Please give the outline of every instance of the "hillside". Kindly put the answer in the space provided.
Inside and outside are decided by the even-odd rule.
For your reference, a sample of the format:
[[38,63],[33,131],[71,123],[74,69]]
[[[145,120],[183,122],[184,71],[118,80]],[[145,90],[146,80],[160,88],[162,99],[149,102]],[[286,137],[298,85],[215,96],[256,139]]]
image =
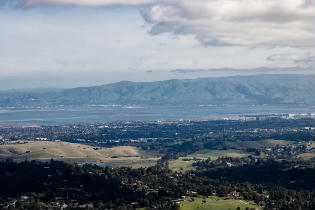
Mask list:
[[315,80],[314,76],[306,75],[256,75],[254,76],[241,76],[217,78],[203,78],[187,80],[171,80],[155,82],[120,82],[101,86],[76,88],[59,91],[40,93],[28,92],[14,92],[0,93],[0,106],[4,107],[13,106],[40,106],[47,105],[51,106],[60,105],[75,105],[102,104],[109,105],[113,104],[130,105],[173,105],[220,104],[243,104],[247,105],[256,104],[260,105],[265,104],[273,105],[284,104],[288,104],[315,105]]
[[21,141],[24,143],[18,142],[14,142],[4,145],[0,145],[0,160],[4,160],[8,158],[18,161],[33,160],[48,161],[53,158],[55,160],[60,160],[71,163],[75,162],[78,163],[90,163],[102,165],[142,165],[147,165],[154,164],[158,158],[147,152],[131,146],[119,146],[111,148],[105,148],[95,147],[74,143],[70,143],[59,141]]

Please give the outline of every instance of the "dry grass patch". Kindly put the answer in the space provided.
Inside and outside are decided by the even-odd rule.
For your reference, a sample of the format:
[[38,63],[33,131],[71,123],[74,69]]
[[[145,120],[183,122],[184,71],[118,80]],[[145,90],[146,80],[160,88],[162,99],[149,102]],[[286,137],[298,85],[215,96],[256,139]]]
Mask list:
[[17,161],[34,160],[47,161],[51,159],[60,160],[67,162],[88,163],[104,165],[129,165],[138,164],[139,166],[142,164],[155,163],[159,158],[155,155],[142,150],[136,147],[126,146],[121,146],[110,148],[93,147],[91,146],[73,143],[64,142],[60,141],[31,141],[21,144],[16,144],[0,145],[0,159],[5,159],[10,158]]

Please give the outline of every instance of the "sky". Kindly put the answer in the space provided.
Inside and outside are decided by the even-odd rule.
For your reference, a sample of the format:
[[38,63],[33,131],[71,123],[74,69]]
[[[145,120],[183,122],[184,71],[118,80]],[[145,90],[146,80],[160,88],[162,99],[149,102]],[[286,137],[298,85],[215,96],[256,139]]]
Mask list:
[[152,81],[170,79],[257,74],[314,73],[314,30],[314,0],[308,0],[0,0],[0,89],[11,89],[45,87],[58,87],[62,88],[97,85],[125,80],[138,81]]

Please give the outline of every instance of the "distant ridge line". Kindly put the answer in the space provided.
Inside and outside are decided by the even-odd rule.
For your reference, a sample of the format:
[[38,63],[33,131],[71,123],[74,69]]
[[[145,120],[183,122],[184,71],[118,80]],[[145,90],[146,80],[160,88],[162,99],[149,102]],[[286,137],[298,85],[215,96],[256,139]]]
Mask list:
[[187,105],[210,104],[218,105],[222,104],[245,105],[315,105],[315,75],[279,74],[263,74],[261,75],[236,76],[209,78],[185,79],[182,80],[176,79],[152,82],[139,82],[123,81],[115,83],[98,86],[86,87],[82,87],[60,90],[4,92],[0,92],[0,106],[5,107],[12,106],[16,107],[27,106],[45,106],[105,104],[136,105],[156,105],[160,106],[167,105]]

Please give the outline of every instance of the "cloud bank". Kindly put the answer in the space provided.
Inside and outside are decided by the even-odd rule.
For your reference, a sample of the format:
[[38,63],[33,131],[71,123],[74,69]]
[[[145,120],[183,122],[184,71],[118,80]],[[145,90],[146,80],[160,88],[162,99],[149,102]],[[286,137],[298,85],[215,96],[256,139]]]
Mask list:
[[157,2],[156,0],[23,0],[25,1],[21,4],[25,7],[29,7],[48,6],[99,6],[120,5],[140,5]]
[[157,72],[167,71],[171,69],[183,69],[186,74],[199,72],[203,77],[205,72],[211,73],[215,71],[204,71],[204,69],[219,69],[222,74],[232,72],[227,69],[247,69],[253,72],[264,71],[259,67],[268,68],[276,73],[281,71],[294,72],[309,71],[314,68],[314,0],[308,0],[0,0],[0,23],[1,27],[0,40],[2,40],[0,50],[0,76],[7,75],[31,74],[54,72],[131,72],[151,70]]
[[308,48],[314,46],[314,0],[10,0],[26,8],[42,6],[100,6],[121,5],[125,6],[146,5],[141,9],[141,13],[146,22],[151,25],[150,34],[155,35],[166,33],[170,33],[178,35],[192,35],[204,45],[219,46],[247,46],[251,47],[264,46],[284,46]]
[[314,5],[313,1],[305,0],[193,0],[173,0],[174,5],[166,4],[157,4],[149,8],[143,9],[142,14],[146,21],[152,25],[151,34],[159,34],[167,32],[177,34],[192,34],[201,42],[206,45],[228,45],[255,46],[281,46],[304,47],[314,47]]

